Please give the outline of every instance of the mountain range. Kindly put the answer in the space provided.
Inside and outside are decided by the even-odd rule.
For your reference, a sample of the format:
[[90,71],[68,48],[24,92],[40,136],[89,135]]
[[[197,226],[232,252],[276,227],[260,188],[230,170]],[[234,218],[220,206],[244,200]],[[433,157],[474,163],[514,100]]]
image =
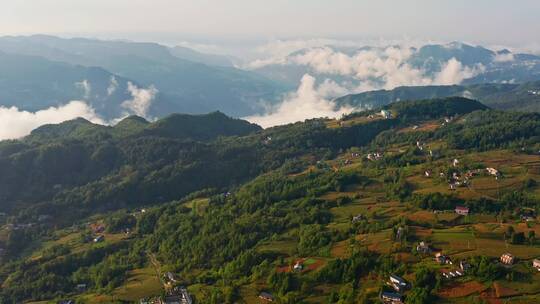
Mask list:
[[[260,100],[273,101],[283,90],[279,85],[254,73],[233,68],[223,61],[222,57],[203,54],[177,47],[172,49],[155,43],[139,43],[124,41],[105,41],[79,38],[73,39],[65,39],[49,36],[38,35],[23,37],[0,37],[0,56],[6,57],[0,61],[6,65],[1,67],[3,82],[17,82],[16,74],[12,76],[11,70],[19,65],[8,65],[12,55],[36,56],[41,57],[32,68],[40,69],[40,65],[54,66],[60,64],[63,68],[77,70],[71,72],[74,82],[58,82],[55,93],[40,92],[41,107],[49,106],[59,102],[67,102],[73,95],[75,83],[87,80],[91,89],[95,83],[84,77],[88,74],[83,67],[104,69],[103,76],[93,80],[99,88],[113,76],[120,80],[127,79],[144,87],[155,86],[159,93],[156,100],[150,108],[150,114],[161,117],[173,112],[204,113],[219,110],[235,116],[249,115],[261,110]],[[12,92],[3,92],[8,98],[0,100],[1,104],[24,104],[24,96],[19,96],[18,92],[22,90],[34,91],[34,83],[30,81],[11,89],[7,84],[5,89]],[[61,71],[54,71],[59,67],[53,67],[44,75],[35,75],[47,79],[53,83],[66,77]],[[106,117],[113,117],[116,113],[105,110],[98,112]],[[89,98],[92,105],[100,106],[101,98]],[[112,107],[118,111],[118,100],[114,100]],[[77,99],[83,99],[85,95],[79,94]],[[102,92],[95,93],[103,96]]]

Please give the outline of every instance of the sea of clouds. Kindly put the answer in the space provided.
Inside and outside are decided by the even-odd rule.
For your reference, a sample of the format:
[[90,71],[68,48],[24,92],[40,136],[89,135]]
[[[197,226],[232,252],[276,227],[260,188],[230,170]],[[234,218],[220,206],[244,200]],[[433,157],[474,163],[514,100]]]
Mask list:
[[[301,121],[307,118],[320,117],[336,118],[353,111],[364,110],[350,107],[336,107],[332,100],[343,95],[381,89],[391,89],[402,86],[450,85],[459,84],[465,79],[473,77],[484,71],[485,67],[480,64],[471,67],[464,65],[454,57],[442,63],[439,70],[434,73],[409,64],[409,60],[418,49],[410,45],[392,45],[383,47],[361,48],[352,53],[336,50],[336,41],[318,40],[294,41],[290,43],[279,41],[273,45],[267,45],[260,49],[270,55],[266,58],[254,60],[246,65],[246,69],[256,70],[269,66],[297,66],[305,68],[311,72],[305,74],[300,83],[297,91],[284,96],[283,101],[276,106],[270,107],[265,114],[245,117],[250,121],[265,127]],[[510,54],[493,59],[494,61],[511,60]],[[339,82],[325,78],[331,76],[340,76],[343,80]],[[354,42],[342,42],[339,46],[354,47]],[[333,44],[331,47],[324,44]]]

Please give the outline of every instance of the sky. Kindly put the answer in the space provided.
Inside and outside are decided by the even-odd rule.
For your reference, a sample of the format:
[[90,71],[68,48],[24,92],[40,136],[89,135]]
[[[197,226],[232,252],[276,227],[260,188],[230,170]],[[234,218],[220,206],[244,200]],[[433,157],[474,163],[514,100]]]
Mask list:
[[376,0],[196,0],[19,0],[13,1],[5,0],[0,3],[0,35],[47,33],[48,34],[132,39],[165,42],[177,40],[212,41],[241,41],[292,38],[335,38],[412,37],[420,39],[455,40],[476,42],[482,44],[527,45],[540,33],[540,1],[536,0]]

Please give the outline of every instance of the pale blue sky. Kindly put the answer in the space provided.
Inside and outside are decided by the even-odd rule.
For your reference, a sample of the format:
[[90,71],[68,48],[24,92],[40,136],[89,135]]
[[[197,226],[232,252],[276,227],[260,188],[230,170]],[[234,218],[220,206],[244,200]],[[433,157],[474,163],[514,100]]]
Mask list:
[[478,43],[505,44],[536,44],[540,38],[540,0],[379,0],[375,1],[359,0],[90,0],[2,0],[0,4],[0,35],[40,33],[120,36],[124,33],[134,39],[139,35],[147,39],[154,33],[166,33],[200,38],[261,39],[301,37],[353,38],[364,37],[412,37],[422,39],[473,41]]

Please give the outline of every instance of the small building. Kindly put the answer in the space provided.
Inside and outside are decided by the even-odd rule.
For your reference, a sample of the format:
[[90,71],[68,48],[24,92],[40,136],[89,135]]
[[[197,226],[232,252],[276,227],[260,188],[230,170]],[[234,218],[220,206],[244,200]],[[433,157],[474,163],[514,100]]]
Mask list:
[[426,242],[422,241],[416,247],[418,253],[429,254],[431,252],[431,248]]
[[457,167],[459,164],[459,160],[458,159],[454,159],[452,163],[453,167]]
[[273,302],[274,300],[274,299],[273,295],[267,292],[262,292],[259,294],[259,298],[266,301]]
[[450,257],[439,252],[435,255],[435,259],[438,263],[442,265],[447,264],[453,264]]
[[461,270],[465,272],[469,269],[470,269],[471,265],[466,260],[462,260],[461,262],[460,260],[459,266]]
[[512,254],[508,253],[504,253],[500,258],[500,262],[505,265],[513,265],[515,262],[515,258]]
[[388,292],[382,292],[381,295],[381,299],[383,303],[394,304],[399,304],[403,303],[403,299],[402,295],[398,293]]
[[383,118],[387,119],[391,119],[392,117],[392,113],[390,111],[386,110],[381,110],[380,114]]
[[105,239],[106,238],[102,235],[100,235],[95,238],[93,240],[94,243],[99,243],[104,241]]
[[428,178],[432,176],[432,171],[430,170],[426,170],[424,173],[425,177],[429,177]]
[[363,214],[359,214],[355,216],[352,219],[352,223],[354,223],[362,220],[366,218],[365,217]]
[[177,281],[173,273],[171,272],[166,272],[164,276],[166,280],[167,280],[172,283],[177,282]]
[[298,260],[300,261],[297,261],[293,267],[293,270],[296,271],[301,271],[303,270],[303,266],[302,261]]
[[538,270],[539,272],[540,270],[540,259],[534,259],[532,264],[534,268]]
[[455,213],[459,214],[460,215],[466,216],[468,215],[470,210],[469,209],[468,207],[461,206],[457,206],[455,209]]
[[497,169],[489,167],[490,168],[486,168],[486,171],[489,172],[487,173],[496,177],[500,176],[500,172]]
[[400,277],[396,275],[392,274],[389,278],[390,280],[389,282],[393,289],[398,292],[401,292],[407,289],[408,289],[409,285],[407,281]]

